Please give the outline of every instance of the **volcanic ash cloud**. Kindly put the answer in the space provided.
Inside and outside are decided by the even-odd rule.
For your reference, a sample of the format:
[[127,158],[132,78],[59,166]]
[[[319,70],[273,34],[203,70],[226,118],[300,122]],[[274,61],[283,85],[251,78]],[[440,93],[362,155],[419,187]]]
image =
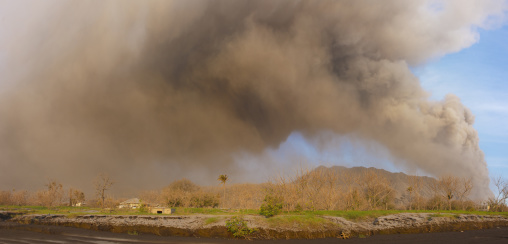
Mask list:
[[91,179],[99,172],[107,172],[124,183],[123,187],[155,187],[181,175],[213,181],[220,172],[246,173],[231,158],[237,152],[260,154],[268,147],[277,147],[293,132],[299,132],[309,138],[318,137],[325,131],[375,142],[385,147],[397,163],[416,168],[437,176],[449,174],[472,178],[475,185],[473,196],[484,197],[490,194],[488,172],[473,124],[474,117],[455,95],[448,95],[441,101],[431,101],[410,69],[427,61],[470,46],[479,39],[473,27],[487,27],[506,10],[505,1],[382,1],[347,1],[231,0],[183,1],[52,1],[50,5],[39,6],[41,14],[29,19],[6,41],[8,62],[4,66],[4,82],[0,106],[0,186],[15,185],[29,178],[38,181],[48,176],[76,183]]

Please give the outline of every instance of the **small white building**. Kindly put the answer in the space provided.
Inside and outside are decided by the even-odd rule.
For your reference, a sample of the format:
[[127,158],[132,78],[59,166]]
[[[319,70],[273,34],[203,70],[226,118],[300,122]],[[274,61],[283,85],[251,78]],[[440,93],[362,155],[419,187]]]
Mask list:
[[175,212],[175,209],[171,208],[159,207],[150,207],[149,212],[149,213],[154,214],[171,214]]
[[86,205],[86,203],[84,202],[76,202],[75,204],[74,202],[72,206],[77,207],[81,207]]
[[141,201],[137,198],[132,198],[120,203],[118,207],[118,208],[122,208],[139,209],[137,208],[141,207]]

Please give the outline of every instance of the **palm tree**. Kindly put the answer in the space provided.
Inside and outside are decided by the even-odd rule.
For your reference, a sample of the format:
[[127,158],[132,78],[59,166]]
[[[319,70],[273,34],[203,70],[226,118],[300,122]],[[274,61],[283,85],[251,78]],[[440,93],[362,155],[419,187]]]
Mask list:
[[228,176],[225,174],[221,175],[220,175],[218,179],[219,180],[222,185],[223,183],[224,199],[224,204],[225,202],[225,193],[226,195],[225,189],[225,185],[228,179]]

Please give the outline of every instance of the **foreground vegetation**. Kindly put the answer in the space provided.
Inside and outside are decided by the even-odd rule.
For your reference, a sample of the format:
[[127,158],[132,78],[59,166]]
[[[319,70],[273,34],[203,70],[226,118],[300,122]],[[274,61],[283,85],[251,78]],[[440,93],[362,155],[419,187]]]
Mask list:
[[[490,215],[498,215],[508,217],[508,212],[477,211],[457,210],[442,210],[438,211],[432,210],[367,210],[363,211],[327,210],[318,210],[314,211],[294,211],[282,212],[278,215],[271,218],[267,218],[267,223],[275,225],[282,225],[293,222],[310,223],[322,223],[322,216],[329,216],[342,217],[348,220],[355,221],[359,221],[373,219],[383,216],[401,213],[435,213],[436,217],[445,216],[451,216],[461,214]],[[50,208],[41,206],[14,206],[0,205],[0,211],[8,211],[19,212],[25,214],[41,214],[66,215],[69,217],[92,214],[95,215],[157,215],[142,211],[130,209],[109,209],[86,207],[71,207],[63,206]],[[175,215],[205,215],[226,216],[237,216],[252,215],[261,216],[259,210],[251,209],[243,209],[239,210],[210,208],[185,208],[176,208]],[[210,222],[215,222],[217,217],[210,217],[215,220]]]
[[[469,213],[480,210],[502,212],[508,211],[506,204],[508,197],[508,181],[498,178],[494,179],[494,183],[498,190],[498,195],[483,202],[472,202],[469,197],[473,186],[470,179],[451,176],[436,178],[404,175],[394,179],[390,172],[369,168],[348,169],[344,168],[326,168],[322,167],[312,170],[300,170],[290,176],[280,176],[262,184],[227,184],[229,177],[222,174],[218,179],[221,186],[199,186],[187,179],[176,180],[163,189],[143,192],[137,196],[141,201],[142,207],[138,211],[116,210],[120,202],[126,199],[117,199],[107,194],[114,182],[105,175],[99,175],[94,182],[96,193],[94,198],[85,200],[85,195],[81,190],[70,188],[64,191],[63,185],[53,180],[48,181],[44,189],[34,192],[20,190],[0,191],[0,205],[35,206],[45,206],[44,210],[39,207],[31,207],[32,211],[51,211],[55,208],[64,213],[82,209],[85,213],[90,211],[103,214],[138,214],[148,210],[142,206],[158,206],[176,208],[178,214],[260,214],[268,218],[279,215],[297,215],[308,214],[340,216],[352,219],[382,213],[395,213],[401,211],[427,211],[431,212],[456,211],[465,211]],[[62,206],[84,206],[88,208],[75,207],[67,209]]]
[[[0,211],[17,212],[21,214],[63,215],[69,218],[85,215],[153,215],[148,212],[151,206],[173,208],[176,215],[207,215],[201,217],[203,226],[221,223],[233,237],[248,239],[257,234],[271,235],[248,225],[253,220],[255,225],[265,227],[303,230],[310,233],[332,232],[341,231],[341,227],[332,217],[341,217],[353,222],[371,221],[378,217],[402,213],[430,213],[428,221],[435,217],[460,218],[459,214],[488,215],[498,215],[508,219],[508,208],[505,203],[508,198],[508,181],[501,178],[493,179],[499,193],[494,197],[482,202],[471,201],[469,196],[473,187],[470,179],[451,176],[438,178],[398,175],[394,179],[390,172],[374,169],[318,168],[311,171],[301,169],[291,176],[280,176],[266,183],[258,184],[228,184],[229,175],[221,175],[217,178],[221,186],[199,186],[187,179],[176,180],[162,189],[143,192],[134,200],[121,203],[124,199],[117,199],[106,193],[113,185],[113,181],[106,175],[99,175],[94,182],[96,198],[86,199],[83,191],[71,188],[64,191],[63,185],[54,180],[49,180],[44,189],[34,192],[20,190],[0,191]],[[128,234],[138,234],[137,230],[129,230]],[[136,209],[130,209],[130,204],[136,204]],[[302,238],[297,235],[293,238]]]
[[[502,216],[508,220],[508,212],[477,211],[457,210],[444,210],[440,211],[430,210],[372,210],[356,211],[352,210],[348,211],[342,210],[290,211],[283,211],[274,216],[268,217],[264,216],[262,211],[251,209],[236,210],[232,209],[204,208],[189,208],[181,207],[176,209],[175,215],[197,215],[202,216],[202,227],[223,222],[218,226],[224,226],[233,237],[243,239],[250,239],[259,234],[270,235],[268,231],[263,232],[263,228],[281,229],[290,230],[297,230],[304,231],[300,235],[292,238],[311,238],[315,233],[327,232],[343,235],[350,233],[343,230],[343,226],[329,217],[342,217],[349,221],[358,222],[366,221],[371,223],[376,218],[384,216],[402,213],[429,213],[428,220],[437,217],[442,217],[452,219],[460,219],[460,214],[487,215],[493,215]],[[97,215],[101,216],[114,215],[139,215],[137,216],[152,215],[144,211],[128,209],[113,209],[82,207],[51,207],[51,208],[39,206],[10,206],[0,205],[0,211],[17,212],[24,215],[29,214],[63,215],[71,219],[83,215]],[[249,217],[250,221],[254,221],[255,227],[249,224],[246,216],[258,216],[255,218]],[[136,229],[132,230],[128,228],[128,234],[138,233]],[[427,232],[426,227],[419,231]],[[459,223],[458,226],[465,227],[464,225]],[[275,238],[276,237],[263,237],[265,238]],[[340,238],[346,238],[345,235]],[[277,238],[285,238],[280,236]]]

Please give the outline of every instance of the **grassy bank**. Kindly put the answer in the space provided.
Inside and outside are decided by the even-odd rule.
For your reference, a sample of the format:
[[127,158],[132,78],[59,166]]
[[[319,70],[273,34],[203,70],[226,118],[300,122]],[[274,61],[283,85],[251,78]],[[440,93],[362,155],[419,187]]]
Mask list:
[[300,214],[309,214],[325,216],[331,216],[342,217],[349,220],[356,221],[368,219],[372,219],[383,216],[401,213],[425,213],[448,214],[452,214],[450,215],[459,214],[464,214],[487,215],[498,215],[503,216],[508,218],[508,212],[497,212],[475,211],[451,210],[380,210],[358,211],[324,211],[319,210],[315,211],[303,212]]
[[[433,213],[437,217],[453,216],[459,214],[490,215],[496,215],[508,218],[508,212],[465,211],[455,210],[382,210],[358,211],[333,211],[318,210],[314,211],[298,211],[284,212],[277,216],[267,219],[267,223],[275,225],[280,224],[284,225],[298,220],[306,225],[314,222],[318,223],[322,220],[321,216],[329,216],[342,217],[348,220],[355,221],[359,221],[373,219],[383,216],[401,213]],[[27,214],[60,214],[72,216],[91,214],[106,215],[151,215],[147,212],[127,209],[106,209],[86,207],[73,207],[63,206],[50,208],[39,206],[10,206],[0,205],[0,210],[19,212]],[[242,215],[258,215],[260,211],[249,209],[229,209],[207,208],[175,208],[175,215],[192,215],[196,214],[211,215],[229,215],[233,216]]]
[[311,214],[307,214],[303,215],[281,215],[268,218],[262,220],[270,227],[290,228],[307,229],[312,229],[316,230],[323,229],[327,229],[333,227],[338,227],[337,223],[334,223],[329,220],[317,215]]
[[[115,215],[152,215],[146,211],[141,211],[137,209],[107,209],[87,207],[75,207],[61,206],[57,207],[29,206],[16,206],[0,205],[0,211],[7,211],[20,212],[28,214],[61,214],[66,215],[70,214],[75,215],[84,214]],[[195,214],[216,215],[256,215],[259,210],[239,209],[229,209],[207,208],[174,208],[177,215],[191,215]],[[156,216],[161,214],[152,214]]]
[[[175,217],[166,218],[161,225],[161,219],[149,217],[140,217],[148,213],[134,210],[110,209],[105,209],[85,207],[59,207],[49,208],[37,206],[0,206],[0,211],[18,212],[26,216],[18,216],[13,222],[24,225],[58,225],[97,230],[131,234],[136,233],[142,233],[169,236],[193,236],[250,239],[307,239],[337,237],[345,233],[349,236],[368,236],[376,234],[411,233],[420,233],[450,231],[457,231],[508,226],[508,212],[456,211],[379,210],[369,211],[304,211],[284,212],[269,218],[260,215],[258,210],[245,210],[206,208],[176,208]],[[429,213],[417,218],[413,215],[393,216],[374,221],[375,218],[400,213]],[[42,216],[34,216],[29,214],[43,214],[64,215],[68,217]],[[2,219],[7,220],[17,215],[7,212]],[[96,215],[92,218],[75,218],[81,215]],[[112,216],[110,215],[139,215],[139,217]],[[465,218],[459,214],[480,215]],[[350,222],[330,217],[329,216],[343,217]],[[408,221],[418,223],[408,225]],[[498,215],[495,217],[489,217],[485,215]],[[11,222],[0,222],[6,224],[11,224]]]

